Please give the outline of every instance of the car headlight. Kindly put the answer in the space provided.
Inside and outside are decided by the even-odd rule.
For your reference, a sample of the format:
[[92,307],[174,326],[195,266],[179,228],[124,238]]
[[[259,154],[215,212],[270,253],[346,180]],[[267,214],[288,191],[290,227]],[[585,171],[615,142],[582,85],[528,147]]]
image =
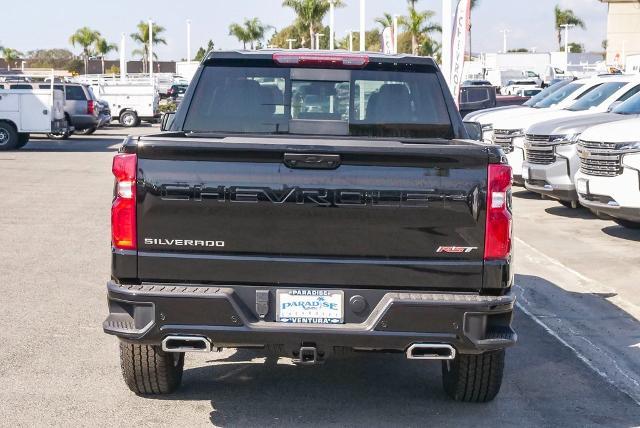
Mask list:
[[581,134],[582,133],[573,133],[575,134],[558,135],[554,135],[550,137],[550,141],[551,143],[556,145],[573,144],[577,143]]
[[492,124],[483,124],[482,126],[482,130],[483,132],[488,131],[493,131],[493,127]]
[[620,143],[616,145],[616,149],[622,151],[635,151],[640,150],[640,141],[635,142],[621,143]]

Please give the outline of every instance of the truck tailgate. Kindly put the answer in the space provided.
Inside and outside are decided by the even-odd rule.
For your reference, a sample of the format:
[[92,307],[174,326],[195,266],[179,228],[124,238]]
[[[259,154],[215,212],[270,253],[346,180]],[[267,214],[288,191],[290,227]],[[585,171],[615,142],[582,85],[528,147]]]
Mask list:
[[336,287],[345,286],[476,291],[482,287],[486,187],[488,157],[485,147],[464,143],[405,144],[392,141],[380,141],[248,138],[203,139],[146,137],[137,144],[138,162],[138,278],[143,281],[173,281],[221,284],[274,284]]

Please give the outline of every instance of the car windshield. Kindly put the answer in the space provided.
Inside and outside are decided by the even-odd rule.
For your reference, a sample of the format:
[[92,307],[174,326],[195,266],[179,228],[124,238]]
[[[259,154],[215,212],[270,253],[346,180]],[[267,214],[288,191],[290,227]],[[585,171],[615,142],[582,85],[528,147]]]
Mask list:
[[633,115],[640,114],[640,93],[637,94],[613,108],[611,112],[616,114],[629,115]]
[[342,135],[374,137],[439,138],[451,137],[453,133],[450,117],[435,70],[420,72],[374,71],[364,70],[330,70],[335,77],[328,79],[316,70],[262,67],[207,66],[196,87],[183,127],[186,132],[207,133],[241,133]]
[[603,84],[602,84],[581,98],[565,110],[572,111],[581,111],[590,109],[590,108],[598,106],[627,84],[627,82],[608,82]]
[[574,93],[579,89],[585,85],[582,83],[573,82],[565,86],[559,90],[553,93],[539,102],[533,105],[534,108],[547,108],[559,103]]
[[570,83],[570,80],[563,80],[556,83],[546,88],[523,104],[525,106],[531,107],[544,99],[548,96],[554,93]]

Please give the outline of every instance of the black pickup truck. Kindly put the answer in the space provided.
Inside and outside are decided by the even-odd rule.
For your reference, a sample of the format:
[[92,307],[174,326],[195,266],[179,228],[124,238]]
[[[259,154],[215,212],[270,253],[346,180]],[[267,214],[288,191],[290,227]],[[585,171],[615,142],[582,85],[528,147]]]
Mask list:
[[444,389],[454,400],[488,402],[500,391],[506,348],[517,341],[511,326],[513,306],[511,171],[499,147],[471,141],[437,65],[430,58],[341,52],[288,51],[212,52],[199,68],[176,115],[163,118],[163,133],[127,139],[112,163],[115,180],[112,214],[112,276],[107,285],[109,314],[102,328],[120,339],[120,355],[124,379],[131,390],[141,395],[170,393],[180,385],[185,352],[207,352],[224,348],[257,348],[266,353],[287,356],[299,365],[318,364],[338,352],[398,352],[408,359],[441,360]]

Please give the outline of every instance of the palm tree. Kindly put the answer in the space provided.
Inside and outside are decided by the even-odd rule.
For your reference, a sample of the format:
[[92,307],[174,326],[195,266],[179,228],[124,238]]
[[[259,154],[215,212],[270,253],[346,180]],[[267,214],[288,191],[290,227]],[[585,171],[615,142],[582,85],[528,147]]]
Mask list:
[[[300,25],[308,29],[310,38],[310,46],[313,50],[314,46],[315,34],[317,28],[322,28],[322,20],[328,12],[330,8],[330,0],[283,0],[283,6],[291,8],[297,16],[297,19]],[[345,3],[341,0],[333,0],[334,6],[337,7],[343,7]]]
[[6,47],[0,47],[4,59],[7,64],[7,66],[8,70],[10,70],[12,62],[15,66],[15,62],[24,54],[14,49]]
[[375,22],[381,25],[383,30],[388,27],[393,29],[393,17],[390,13],[385,13],[384,12],[383,17],[379,17],[375,19]]
[[[148,72],[149,54],[149,24],[141,20],[137,25],[138,32],[130,35],[131,39],[137,43],[141,44],[141,49],[137,49],[132,52],[135,55],[139,55],[142,57],[143,65],[143,72]],[[165,28],[152,22],[153,37],[152,44],[167,44],[166,40],[159,35],[165,31]],[[154,51],[153,58],[158,58]]]
[[578,17],[575,14],[571,9],[561,9],[557,4],[554,9],[555,17],[555,26],[557,33],[557,37],[560,49],[562,44],[562,33],[563,25],[574,25],[579,27],[585,30],[586,26],[585,23]]
[[[472,56],[472,25],[471,14],[470,14],[468,27],[469,37],[469,60],[471,60]],[[479,1],[480,0],[471,0],[470,3],[470,9],[473,10],[477,5]]]
[[263,41],[266,31],[274,27],[262,23],[257,17],[252,19],[246,19],[242,25],[235,23],[231,24],[229,28],[229,34],[235,36],[239,41],[243,43],[243,48],[246,49],[246,44],[250,42],[250,48],[253,50],[255,46],[253,43]]
[[99,32],[91,29],[88,27],[82,27],[76,31],[72,36],[71,34],[69,41],[73,46],[80,45],[83,51],[84,67],[84,71],[87,75],[88,63],[88,59],[93,53],[91,49],[92,46],[101,36]]
[[428,38],[425,42],[429,43],[430,40],[429,33],[436,31],[441,33],[442,29],[441,26],[430,21],[435,15],[435,11],[427,10],[419,12],[415,9],[415,4],[417,0],[408,0],[409,4],[408,16],[401,18],[400,22],[411,36],[412,54],[417,56],[419,40],[424,37]]
[[108,43],[106,39],[100,37],[95,43],[95,51],[101,58],[102,74],[106,73],[105,72],[105,56],[112,51],[117,51],[118,49],[117,45],[112,43]]
[[246,50],[246,46],[250,41],[251,36],[245,26],[236,23],[232,23],[229,27],[229,35],[233,35],[235,37],[241,42],[243,43],[243,49]]

